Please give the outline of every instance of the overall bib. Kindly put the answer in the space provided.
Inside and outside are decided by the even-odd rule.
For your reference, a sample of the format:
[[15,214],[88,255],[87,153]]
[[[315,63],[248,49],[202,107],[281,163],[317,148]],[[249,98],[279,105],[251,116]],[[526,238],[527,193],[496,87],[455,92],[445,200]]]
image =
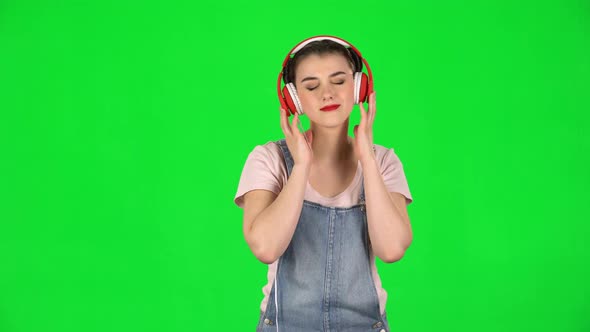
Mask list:
[[[261,313],[256,331],[309,332],[313,331],[332,332],[390,332],[385,313],[380,315],[379,301],[372,276],[370,264],[370,248],[364,200],[364,186],[361,181],[360,203],[350,207],[344,208],[325,206],[304,200],[300,217],[290,244],[278,261],[275,281],[269,295],[266,311]],[[284,139],[275,142],[281,147],[287,168],[290,177],[294,162]]]

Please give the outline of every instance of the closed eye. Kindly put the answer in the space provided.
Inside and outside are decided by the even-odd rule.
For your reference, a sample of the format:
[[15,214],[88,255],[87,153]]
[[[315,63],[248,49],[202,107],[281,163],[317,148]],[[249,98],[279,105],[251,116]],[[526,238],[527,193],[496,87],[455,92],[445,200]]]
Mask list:
[[[316,89],[319,86],[314,86],[316,87],[308,88],[307,89],[308,91],[312,91]],[[345,81],[342,81],[338,82],[334,82],[334,84],[340,85],[344,84]]]

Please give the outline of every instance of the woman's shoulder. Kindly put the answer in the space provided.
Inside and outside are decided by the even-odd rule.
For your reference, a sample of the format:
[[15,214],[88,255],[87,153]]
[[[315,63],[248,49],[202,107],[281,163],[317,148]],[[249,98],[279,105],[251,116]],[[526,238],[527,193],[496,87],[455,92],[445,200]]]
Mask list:
[[383,145],[377,144],[373,144],[375,148],[375,156],[378,162],[381,164],[388,162],[394,161],[399,159],[393,147],[388,147]]
[[282,153],[278,141],[268,141],[262,144],[256,145],[250,154],[249,158],[255,157],[264,159],[273,160],[278,160]]
[[285,182],[285,170],[280,153],[280,147],[274,142],[270,141],[263,144],[256,145],[249,154],[245,163],[240,179],[237,192],[233,200],[238,206],[243,207],[243,196],[249,191],[256,189],[262,189],[271,191],[278,195]]
[[380,168],[386,187],[389,192],[397,192],[402,194],[406,197],[408,204],[412,202],[412,196],[410,192],[405,174],[404,167],[400,159],[392,147],[387,147],[382,145],[374,144],[375,148],[375,156]]
[[247,164],[252,165],[253,171],[260,173],[265,173],[267,172],[273,175],[280,183],[285,176],[286,169],[282,151],[278,141],[268,141],[265,143],[256,145],[250,153],[248,157]]

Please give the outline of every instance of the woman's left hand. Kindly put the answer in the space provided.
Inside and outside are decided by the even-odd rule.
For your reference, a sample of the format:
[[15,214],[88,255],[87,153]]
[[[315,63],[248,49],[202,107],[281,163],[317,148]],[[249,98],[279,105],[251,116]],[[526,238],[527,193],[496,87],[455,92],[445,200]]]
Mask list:
[[366,111],[362,102],[359,105],[361,116],[360,124],[354,126],[354,139],[353,143],[356,156],[363,164],[375,160],[375,155],[373,147],[373,124],[376,111],[375,98],[375,93],[374,91],[369,95],[368,104],[368,112]]

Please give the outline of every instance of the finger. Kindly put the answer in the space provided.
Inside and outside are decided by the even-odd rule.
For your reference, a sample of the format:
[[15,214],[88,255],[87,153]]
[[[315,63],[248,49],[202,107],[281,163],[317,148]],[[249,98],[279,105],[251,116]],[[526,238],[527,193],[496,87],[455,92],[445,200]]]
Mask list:
[[281,108],[281,120],[280,118],[281,126],[282,130],[285,136],[286,137],[291,135],[291,131],[290,130],[288,116],[287,111]]
[[373,91],[370,96],[369,101],[369,119],[368,123],[369,127],[372,127],[376,113],[376,102],[375,91]]
[[298,127],[297,127],[299,119],[299,114],[297,113],[295,113],[293,120],[291,124],[291,133],[295,135],[299,133]]
[[361,119],[360,122],[360,126],[363,128],[365,128],[367,119],[367,116],[366,111],[362,102],[360,104],[359,102],[360,115]]
[[291,135],[291,131],[289,125],[287,116],[287,112],[284,109],[280,108],[281,113],[280,116],[280,120],[281,128],[283,132],[286,137]]
[[312,148],[313,138],[313,134],[311,130],[309,130],[303,134],[307,139],[306,140],[310,149]]
[[355,138],[358,136],[358,129],[359,125],[355,125],[353,129],[353,131]]

